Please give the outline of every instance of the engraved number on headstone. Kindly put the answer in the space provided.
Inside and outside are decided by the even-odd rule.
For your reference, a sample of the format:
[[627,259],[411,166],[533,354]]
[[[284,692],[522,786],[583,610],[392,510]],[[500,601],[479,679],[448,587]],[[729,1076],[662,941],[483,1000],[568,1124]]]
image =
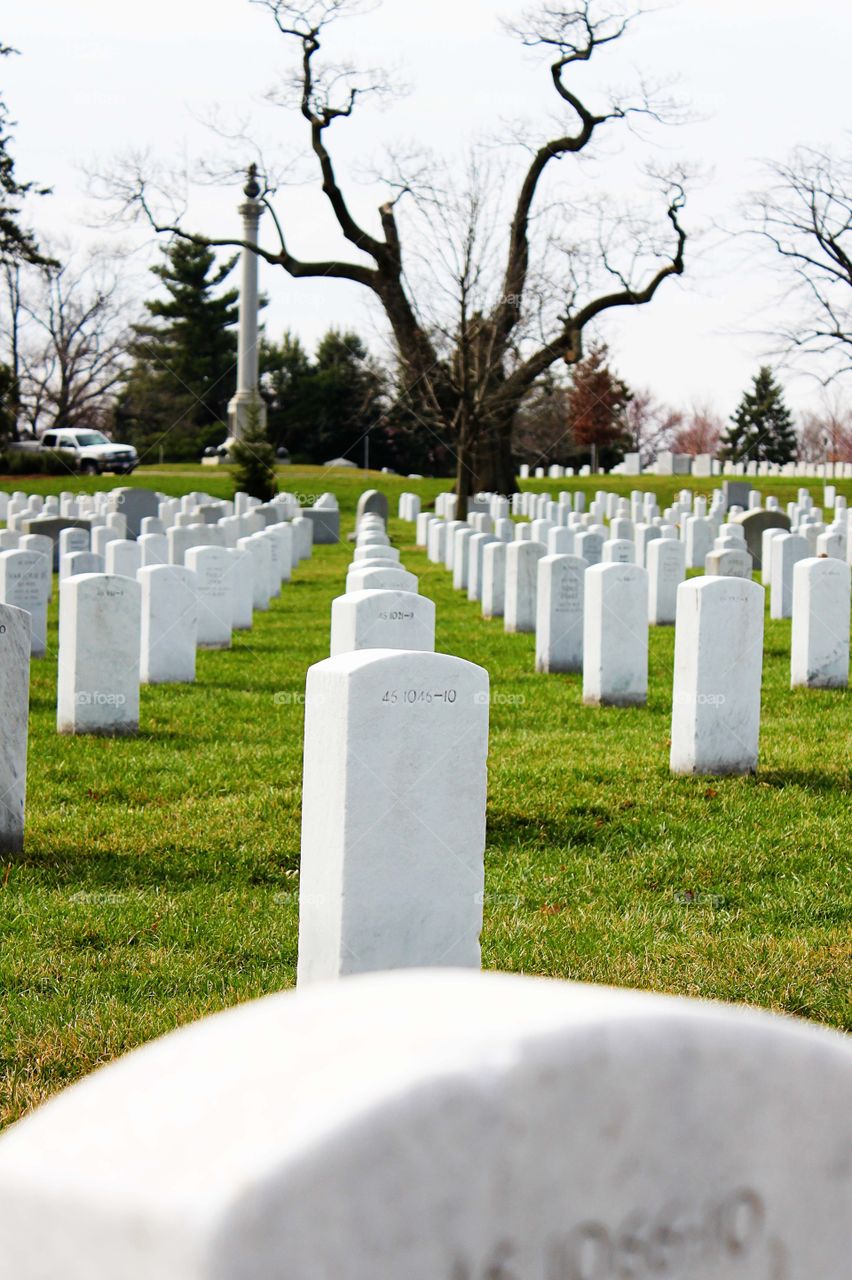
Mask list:
[[406,704],[442,702],[449,705],[455,703],[458,691],[451,689],[438,690],[434,691],[422,689],[407,689],[402,691],[392,690],[386,691],[382,698],[382,703],[395,704],[399,702]]

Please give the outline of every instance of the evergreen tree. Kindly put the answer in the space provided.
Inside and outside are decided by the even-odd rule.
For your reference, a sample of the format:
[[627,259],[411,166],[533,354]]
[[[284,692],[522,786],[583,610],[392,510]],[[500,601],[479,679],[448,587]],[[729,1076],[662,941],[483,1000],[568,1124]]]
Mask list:
[[[13,122],[9,119],[7,106],[0,98],[0,264],[5,265],[20,262],[43,266],[57,265],[40,252],[33,234],[20,226],[20,203],[27,194],[48,194],[48,189],[38,188],[31,182],[20,183],[15,174],[15,163],[9,149],[12,140],[9,130]],[[0,43],[0,57],[9,55],[17,51]]]
[[630,442],[626,432],[625,409],[632,396],[627,385],[612,372],[607,363],[609,352],[605,343],[595,343],[591,347],[588,354],[574,366],[566,403],[567,425],[573,434],[575,445],[581,449],[590,448],[594,466],[610,467],[621,459]]
[[275,467],[275,452],[266,430],[261,423],[259,414],[253,406],[249,411],[243,437],[230,445],[230,459],[235,465],[234,475],[235,491],[242,491],[267,503],[276,493],[278,488]]
[[751,390],[745,393],[722,440],[722,458],[734,462],[757,461],[784,463],[795,459],[798,444],[791,414],[784,401],[782,390],[768,366],[762,366],[754,378]]
[[270,438],[275,445],[305,453],[305,435],[310,430],[311,396],[311,381],[314,375],[314,367],[310,357],[297,337],[287,330],[278,344],[261,337],[259,357],[259,374],[262,393],[267,405],[267,424]]
[[207,445],[220,442],[226,437],[227,406],[235,385],[237,339],[234,327],[238,321],[237,289],[216,293],[236,262],[235,257],[217,267],[212,249],[177,238],[165,251],[165,261],[151,268],[165,288],[166,298],[156,298],[144,304],[153,321],[136,327],[130,349],[133,360],[117,410],[117,425],[143,451],[161,445],[165,456],[177,460],[197,457]]
[[294,460],[322,464],[340,455],[361,464],[366,433],[371,432],[371,460],[378,466],[390,464],[378,451],[373,459],[373,441],[379,451],[387,445],[385,410],[387,397],[385,373],[373,361],[364,342],[355,332],[330,329],[319,342],[314,362],[309,359],[297,339],[286,333],[281,344],[263,343],[261,349],[261,379],[269,414],[270,434],[276,445],[285,444]]

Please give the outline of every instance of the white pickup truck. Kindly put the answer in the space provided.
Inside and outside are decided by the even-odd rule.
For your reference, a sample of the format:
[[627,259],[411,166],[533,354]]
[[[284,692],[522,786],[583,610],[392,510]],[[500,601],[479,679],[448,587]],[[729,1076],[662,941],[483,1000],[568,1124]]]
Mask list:
[[42,436],[39,443],[41,449],[49,449],[67,455],[81,474],[96,475],[105,472],[127,475],[131,474],[139,461],[136,449],[129,445],[112,443],[102,432],[90,429],[69,428],[46,431]]

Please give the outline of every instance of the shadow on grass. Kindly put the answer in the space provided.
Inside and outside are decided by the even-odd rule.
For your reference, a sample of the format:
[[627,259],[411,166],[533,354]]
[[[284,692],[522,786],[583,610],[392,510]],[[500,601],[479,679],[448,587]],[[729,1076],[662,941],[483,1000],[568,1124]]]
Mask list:
[[0,881],[14,888],[17,875],[24,872],[37,876],[43,888],[50,889],[72,886],[76,889],[151,890],[155,889],[179,891],[225,882],[229,891],[240,887],[275,888],[283,892],[296,892],[297,884],[286,874],[298,865],[298,856],[277,854],[264,860],[256,858],[250,862],[234,857],[232,852],[223,848],[207,851],[198,859],[184,849],[161,851],[154,850],[120,854],[99,849],[83,849],[75,845],[27,846],[24,852],[0,862]]
[[[788,770],[761,770],[746,780],[752,787],[762,785],[782,789],[793,787],[813,792],[836,793],[838,786],[844,786],[844,778],[835,774],[819,772],[812,770],[786,769]],[[845,785],[852,789],[852,770],[846,769]]]
[[560,820],[511,811],[495,812],[488,810],[487,837],[489,846],[511,845],[556,848],[568,848],[580,845],[594,845],[599,840],[601,828],[608,824],[613,815],[602,806],[586,806],[580,809],[574,809]]

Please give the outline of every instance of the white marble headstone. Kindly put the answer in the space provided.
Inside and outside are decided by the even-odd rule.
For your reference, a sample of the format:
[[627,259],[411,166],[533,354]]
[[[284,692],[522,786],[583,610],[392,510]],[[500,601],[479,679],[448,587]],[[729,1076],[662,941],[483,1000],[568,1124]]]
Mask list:
[[300,984],[375,969],[436,965],[479,966],[482,909],[489,687],[484,669],[446,654],[368,649],[338,655],[309,668],[306,692],[298,978]]
[[138,730],[141,627],[141,587],[131,578],[101,574],[85,574],[64,578],[60,587],[57,729],[64,734],[93,733],[117,735],[134,733]]
[[357,592],[350,592],[332,601],[330,656],[362,649],[397,649],[435,651],[435,605],[430,599],[409,591],[379,590],[365,590]]
[[141,568],[138,573],[141,596],[140,678],[142,683],[151,684],[177,682],[191,682],[195,681],[198,615],[195,574],[185,566],[167,565],[152,565]]
[[374,975],[271,996],[192,1024],[133,1053],[73,1086],[0,1137],[0,1257],[12,1280],[457,1280],[845,1280],[849,1260],[849,1151],[852,1144],[852,1046],[827,1029],[749,1009],[643,993],[501,974],[433,971]]

